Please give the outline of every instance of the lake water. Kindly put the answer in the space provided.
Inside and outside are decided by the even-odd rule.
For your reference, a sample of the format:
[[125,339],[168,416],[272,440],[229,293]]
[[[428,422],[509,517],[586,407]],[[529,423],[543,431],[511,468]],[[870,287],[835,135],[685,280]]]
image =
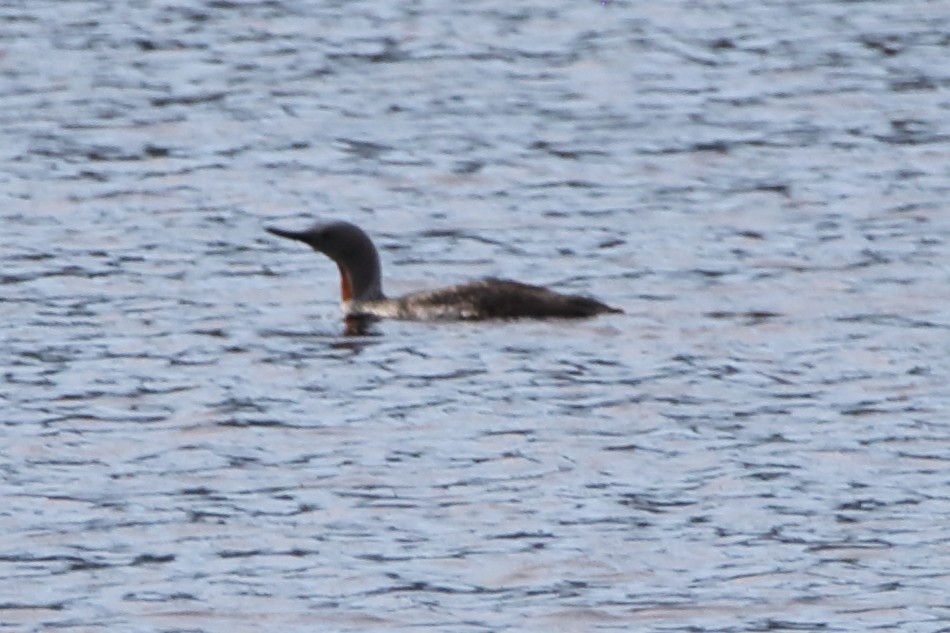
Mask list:
[[[190,0],[128,3],[38,0],[0,5],[0,302],[0,443],[0,631],[760,631],[950,631],[950,6],[946,2],[554,1],[515,5],[495,0],[341,2]],[[264,233],[266,224],[300,229],[316,218],[343,218],[363,226],[379,244],[391,295],[494,274],[594,296],[627,312],[591,320],[484,323],[381,322],[367,336],[343,336],[335,265],[304,247]]]

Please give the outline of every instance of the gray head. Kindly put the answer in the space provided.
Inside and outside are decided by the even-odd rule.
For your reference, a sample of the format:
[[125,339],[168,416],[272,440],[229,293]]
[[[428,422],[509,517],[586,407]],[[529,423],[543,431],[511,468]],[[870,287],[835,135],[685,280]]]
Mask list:
[[341,277],[341,293],[344,301],[357,300],[367,301],[383,299],[381,279],[381,269],[378,252],[367,234],[354,224],[342,221],[319,222],[304,231],[290,231],[273,227],[267,227],[267,231],[278,236],[303,242],[332,259],[339,266]]

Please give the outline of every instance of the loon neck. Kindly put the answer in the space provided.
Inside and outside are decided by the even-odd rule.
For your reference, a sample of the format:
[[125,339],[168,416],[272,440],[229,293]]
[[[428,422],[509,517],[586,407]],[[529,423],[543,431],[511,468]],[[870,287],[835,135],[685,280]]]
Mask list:
[[341,288],[341,297],[343,302],[349,302],[353,300],[352,289],[352,285],[348,274],[342,265],[338,265],[340,274]]
[[341,298],[344,303],[383,300],[385,296],[382,290],[381,275],[381,269],[378,254],[370,242],[367,249],[357,249],[361,252],[348,253],[335,259],[340,273]]

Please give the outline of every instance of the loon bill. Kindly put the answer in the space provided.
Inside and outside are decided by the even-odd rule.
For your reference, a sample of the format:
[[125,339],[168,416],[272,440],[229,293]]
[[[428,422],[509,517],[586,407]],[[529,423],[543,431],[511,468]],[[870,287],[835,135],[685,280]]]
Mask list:
[[398,298],[388,298],[383,294],[379,254],[369,236],[356,225],[341,220],[316,224],[302,231],[291,231],[268,226],[267,231],[278,236],[303,242],[334,261],[340,270],[342,305],[347,317],[377,317],[416,320],[471,320],[556,317],[571,318],[589,317],[604,313],[620,313],[624,312],[586,296],[562,294],[542,287],[504,279],[489,278],[440,289],[411,293]]

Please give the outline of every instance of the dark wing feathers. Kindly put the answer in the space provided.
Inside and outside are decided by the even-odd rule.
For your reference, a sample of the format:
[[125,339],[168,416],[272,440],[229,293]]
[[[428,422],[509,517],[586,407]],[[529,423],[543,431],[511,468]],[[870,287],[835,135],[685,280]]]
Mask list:
[[561,294],[541,287],[504,279],[488,278],[478,281],[424,293],[426,303],[432,306],[466,306],[466,318],[477,319],[506,318],[532,318],[559,317],[576,318],[593,316],[602,313],[623,312],[591,298],[578,295]]

